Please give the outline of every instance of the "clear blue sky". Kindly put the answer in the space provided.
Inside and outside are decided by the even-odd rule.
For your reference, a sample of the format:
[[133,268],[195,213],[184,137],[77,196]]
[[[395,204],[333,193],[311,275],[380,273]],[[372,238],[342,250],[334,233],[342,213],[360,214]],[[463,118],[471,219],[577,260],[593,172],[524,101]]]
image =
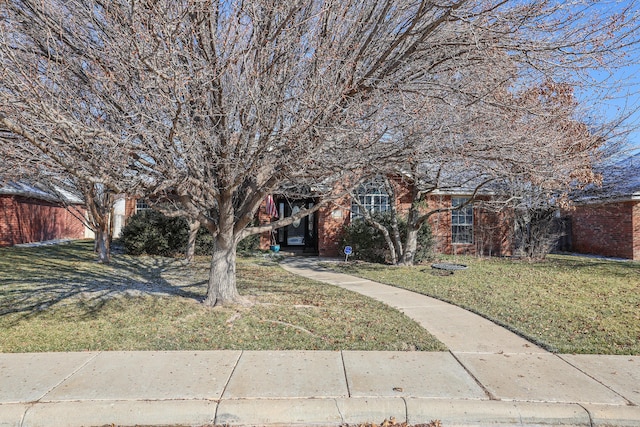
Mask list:
[[[628,137],[628,144],[633,153],[640,152],[640,57],[635,60],[636,65],[631,65],[623,69],[616,72],[605,81],[603,81],[603,85],[608,85],[619,86],[615,91],[608,94],[610,98],[606,100],[605,96],[596,92],[586,91],[582,95],[578,94],[579,98],[582,97],[585,101],[585,106],[595,103],[593,112],[596,117],[600,115],[611,121],[621,115],[630,115],[622,126],[632,130]],[[600,80],[605,78],[608,74],[595,72],[592,74]]]
[[[595,81],[601,83],[601,87],[577,92],[578,98],[584,101],[585,107],[593,106],[593,111],[589,115],[595,119],[602,116],[606,120],[612,120],[621,115],[631,115],[623,125],[632,130],[627,141],[631,153],[640,153],[640,46],[630,45],[622,60],[629,65],[613,72],[606,70],[606,63],[601,70],[594,70],[591,74]],[[607,14],[615,13],[632,4],[626,1],[603,1],[593,6],[605,10]],[[624,15],[637,26],[640,21],[640,3],[634,3],[631,10]],[[636,34],[632,39],[640,41]]]

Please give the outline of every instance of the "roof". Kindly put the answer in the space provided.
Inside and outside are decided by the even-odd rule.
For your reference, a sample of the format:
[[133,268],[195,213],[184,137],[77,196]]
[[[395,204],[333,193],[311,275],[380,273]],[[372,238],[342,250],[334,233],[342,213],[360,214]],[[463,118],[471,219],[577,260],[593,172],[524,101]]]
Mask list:
[[418,184],[422,188],[434,188],[432,194],[439,195],[494,195],[499,190],[484,168],[474,168],[460,161],[451,161],[444,165],[436,165],[431,168],[427,165],[424,165],[426,173],[422,178]]
[[587,203],[592,202],[608,202],[640,200],[640,153],[638,153],[609,166],[600,168],[600,172],[604,178],[601,186],[592,185],[581,191],[575,193],[573,198],[577,202]]
[[51,202],[71,204],[83,204],[83,200],[75,195],[61,188],[57,187],[51,190],[45,188],[41,186],[23,182],[8,182],[0,186],[0,195],[10,195],[26,197],[43,200]]

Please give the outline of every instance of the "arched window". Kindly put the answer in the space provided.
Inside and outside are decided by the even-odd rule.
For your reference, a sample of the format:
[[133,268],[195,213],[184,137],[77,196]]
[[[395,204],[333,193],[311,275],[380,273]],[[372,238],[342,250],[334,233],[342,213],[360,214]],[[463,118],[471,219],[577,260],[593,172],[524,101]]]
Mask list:
[[363,217],[363,209],[372,214],[387,212],[390,208],[389,196],[384,187],[384,185],[381,179],[375,179],[359,186],[355,195],[359,203],[354,200],[352,201],[351,210],[351,220]]

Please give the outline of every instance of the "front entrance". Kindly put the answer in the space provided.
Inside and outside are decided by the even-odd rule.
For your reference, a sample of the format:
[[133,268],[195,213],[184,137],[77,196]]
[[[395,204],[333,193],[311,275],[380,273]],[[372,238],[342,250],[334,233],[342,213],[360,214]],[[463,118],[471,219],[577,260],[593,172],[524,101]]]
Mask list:
[[[317,215],[312,214],[297,220],[293,223],[276,231],[276,242],[283,248],[290,250],[297,251],[296,250],[311,254],[317,254]],[[300,210],[313,207],[315,203],[313,199],[296,200],[278,199],[276,201],[280,218],[287,218],[299,212]]]

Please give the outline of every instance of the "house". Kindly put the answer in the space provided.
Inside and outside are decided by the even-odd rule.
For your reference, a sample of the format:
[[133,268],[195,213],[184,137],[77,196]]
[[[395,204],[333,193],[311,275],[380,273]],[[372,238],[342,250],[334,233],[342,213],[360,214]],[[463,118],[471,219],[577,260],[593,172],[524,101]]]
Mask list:
[[134,215],[138,212],[149,209],[149,207],[144,199],[140,199],[127,197],[119,197],[114,204],[112,214],[113,224],[112,235],[115,239],[121,237],[122,230],[126,224],[127,219]]
[[[268,249],[271,244],[278,244],[283,251],[330,257],[341,256],[343,249],[340,245],[344,227],[357,217],[361,206],[372,212],[383,212],[389,210],[390,204],[389,196],[382,186],[373,181],[363,185],[358,192],[360,204],[346,197],[321,208],[316,212],[288,226],[261,235],[260,249]],[[448,254],[484,254],[500,256],[511,254],[512,244],[513,224],[508,213],[496,213],[470,204],[459,210],[445,211],[433,215],[428,219],[436,244],[436,252]],[[426,199],[429,209],[447,209],[463,204],[473,191],[456,190],[458,191],[435,191]],[[279,195],[273,195],[277,218],[286,218],[305,208],[310,208],[318,201],[311,197],[293,200]],[[395,182],[396,204],[400,212],[407,212],[410,206],[410,189],[399,180]],[[259,213],[259,220],[261,224],[269,223],[274,217],[267,214],[267,207],[264,203]]]
[[603,182],[601,187],[592,186],[575,194],[573,198],[575,205],[574,209],[568,213],[571,220],[571,228],[572,250],[578,253],[591,254],[640,260],[640,152],[615,164],[602,170]]
[[18,244],[68,238],[75,239],[87,237],[85,226],[82,219],[86,213],[81,201],[69,194],[60,192],[56,194],[41,187],[20,182],[11,182],[0,186],[0,247]]

